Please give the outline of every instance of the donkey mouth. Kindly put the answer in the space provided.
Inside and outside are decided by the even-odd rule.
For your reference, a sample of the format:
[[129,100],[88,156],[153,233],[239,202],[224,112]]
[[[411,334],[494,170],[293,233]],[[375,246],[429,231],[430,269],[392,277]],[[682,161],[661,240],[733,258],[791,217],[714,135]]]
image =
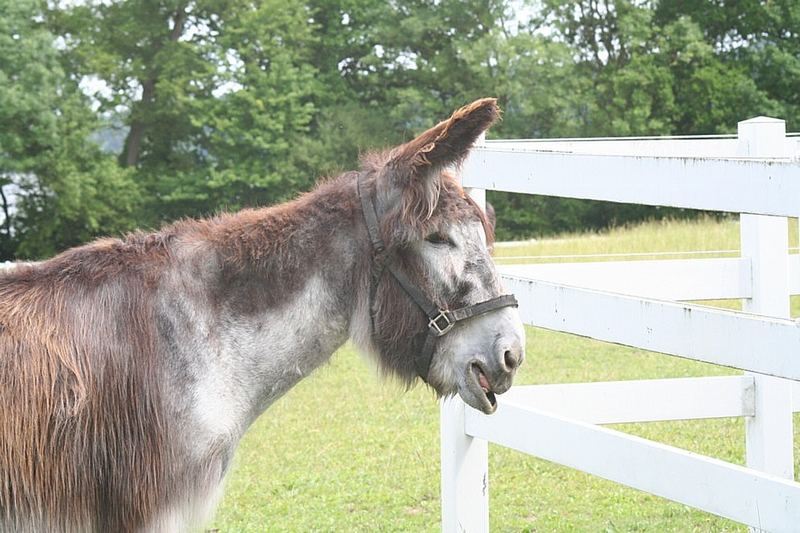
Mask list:
[[485,373],[481,367],[477,362],[470,363],[471,376],[473,379],[473,388],[475,391],[479,405],[473,406],[487,414],[491,414],[496,410],[497,406],[496,396]]

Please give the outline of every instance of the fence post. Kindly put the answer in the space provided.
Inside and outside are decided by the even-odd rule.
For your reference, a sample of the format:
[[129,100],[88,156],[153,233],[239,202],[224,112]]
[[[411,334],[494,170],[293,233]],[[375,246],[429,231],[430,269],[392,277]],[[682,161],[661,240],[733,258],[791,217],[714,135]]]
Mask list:
[[441,401],[441,479],[442,531],[446,533],[477,532],[488,532],[488,443],[484,440],[466,435],[464,431],[464,414],[466,406],[458,396]]
[[[486,190],[484,189],[465,187],[465,191],[485,213],[486,210]],[[482,133],[476,140],[473,146],[473,148],[486,146],[485,133]],[[458,178],[461,178],[460,174]]]
[[[464,417],[466,406],[459,396],[442,400],[440,407],[441,469],[441,497],[442,531],[446,533],[475,532],[486,533],[489,529],[488,488],[488,444],[485,440],[466,435]],[[481,208],[485,210],[485,189],[465,189]],[[476,147],[485,143],[483,134],[476,142]]]
[[[743,311],[778,317],[789,317],[788,259],[788,220],[782,217],[740,214],[741,256],[750,258],[752,269],[752,298],[743,301]],[[793,441],[791,395],[791,381],[753,373],[755,381],[755,416],[746,418],[746,458],[748,467],[793,480]],[[757,117],[738,123],[738,154],[745,157],[786,157],[785,121],[764,117]]]

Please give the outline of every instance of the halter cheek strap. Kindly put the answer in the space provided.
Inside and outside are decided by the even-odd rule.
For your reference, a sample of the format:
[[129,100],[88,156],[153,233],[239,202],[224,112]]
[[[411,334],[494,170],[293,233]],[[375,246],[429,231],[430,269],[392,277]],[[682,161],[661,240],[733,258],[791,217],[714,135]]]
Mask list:
[[374,309],[374,299],[378,284],[385,270],[389,271],[408,295],[425,314],[427,321],[426,336],[421,350],[415,359],[415,368],[419,376],[427,382],[437,338],[446,334],[459,322],[505,307],[518,307],[518,302],[513,295],[503,295],[475,304],[453,310],[439,308],[420,288],[415,285],[390,257],[390,253],[380,235],[378,217],[372,199],[365,191],[363,180],[363,174],[359,174],[357,181],[357,190],[371,243],[373,264],[369,300],[370,318],[373,335],[377,332]]

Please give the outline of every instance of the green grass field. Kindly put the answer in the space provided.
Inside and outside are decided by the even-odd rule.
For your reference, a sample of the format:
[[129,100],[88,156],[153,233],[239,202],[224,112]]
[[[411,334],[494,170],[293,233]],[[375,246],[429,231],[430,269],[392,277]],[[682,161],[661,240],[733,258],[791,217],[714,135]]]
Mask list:
[[[219,511],[211,526],[223,532],[306,531],[438,531],[440,514],[439,493],[438,405],[432,393],[420,386],[406,393],[395,383],[381,381],[372,367],[347,346],[334,355],[331,361],[270,408],[252,427],[241,444]],[[668,532],[747,531],[733,522],[497,446],[490,446],[490,516],[492,531],[583,532]],[[732,374],[732,370],[528,327],[527,360],[517,377],[517,384],[572,382]],[[497,262],[510,262],[509,255],[556,255],[738,249],[738,221],[708,219],[690,222],[655,222],[600,234],[573,235],[510,246],[497,246]],[[744,419],[720,419],[623,425],[625,431],[740,464],[744,461]],[[798,446],[800,419],[796,418],[795,457],[800,457]],[[790,225],[791,243],[798,243],[795,223]],[[797,316],[798,302],[793,301],[793,314]],[[733,308],[738,302],[719,302]]]

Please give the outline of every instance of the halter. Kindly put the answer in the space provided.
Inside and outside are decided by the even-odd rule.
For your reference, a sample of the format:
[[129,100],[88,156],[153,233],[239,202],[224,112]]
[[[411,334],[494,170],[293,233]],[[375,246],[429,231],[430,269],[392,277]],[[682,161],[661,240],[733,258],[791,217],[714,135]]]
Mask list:
[[357,189],[372,247],[372,260],[375,266],[372,271],[369,301],[371,327],[374,335],[375,329],[374,299],[378,284],[384,271],[388,270],[404,290],[424,313],[427,318],[426,337],[421,351],[414,361],[417,373],[426,383],[434,351],[436,340],[449,332],[457,323],[492,311],[511,306],[518,307],[518,302],[512,294],[502,295],[476,304],[453,310],[441,309],[399,269],[380,235],[378,216],[373,202],[362,186],[363,174],[357,177]]

